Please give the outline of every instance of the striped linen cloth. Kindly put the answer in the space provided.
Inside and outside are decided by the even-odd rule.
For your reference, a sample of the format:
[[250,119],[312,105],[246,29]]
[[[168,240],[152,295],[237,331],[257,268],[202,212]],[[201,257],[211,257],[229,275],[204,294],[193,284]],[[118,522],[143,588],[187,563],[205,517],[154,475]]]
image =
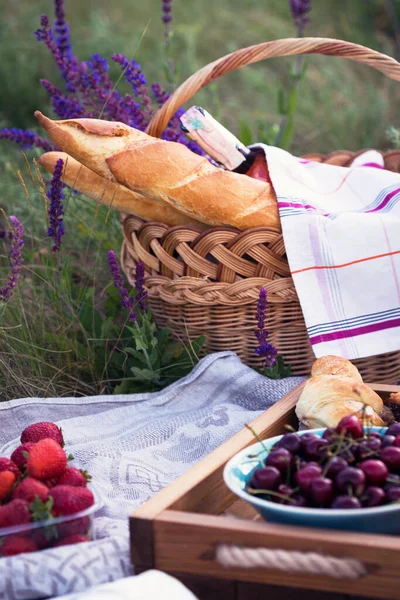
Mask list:
[[258,144],[266,153],[270,175],[278,200],[283,233],[289,264],[312,346],[317,357],[332,353],[350,360],[400,350],[400,174],[385,170],[381,153],[371,150],[357,157],[349,168],[323,164],[297,158],[278,148]]

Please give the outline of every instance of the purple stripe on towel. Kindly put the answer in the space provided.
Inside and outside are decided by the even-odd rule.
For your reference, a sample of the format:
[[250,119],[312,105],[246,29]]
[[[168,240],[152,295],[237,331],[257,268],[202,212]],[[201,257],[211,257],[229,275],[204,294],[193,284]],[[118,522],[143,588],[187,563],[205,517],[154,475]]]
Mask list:
[[315,345],[321,343],[345,338],[354,337],[392,328],[400,327],[400,317],[392,320],[379,323],[371,323],[371,324],[350,329],[327,333],[315,336],[310,338],[311,345]]
[[400,188],[397,188],[397,189],[393,191],[386,195],[382,202],[375,208],[368,211],[365,212],[367,213],[376,212],[380,210],[386,206],[390,201],[393,197],[400,193]]

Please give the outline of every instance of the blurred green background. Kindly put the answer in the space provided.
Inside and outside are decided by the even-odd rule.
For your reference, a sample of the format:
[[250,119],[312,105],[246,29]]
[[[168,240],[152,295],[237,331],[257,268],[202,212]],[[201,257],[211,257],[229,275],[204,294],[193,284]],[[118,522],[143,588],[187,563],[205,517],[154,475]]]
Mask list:
[[[339,148],[356,149],[366,146],[384,147],[387,143],[385,132],[389,125],[398,123],[399,87],[380,73],[342,59],[314,56],[309,58],[307,80],[302,84],[297,118],[294,150],[298,152],[313,151],[329,152]],[[174,0],[172,52],[177,71],[176,84],[206,63],[238,48],[263,41],[296,35],[286,0]],[[165,64],[161,0],[95,0],[66,0],[65,6],[71,30],[74,51],[82,61],[97,51],[108,58],[115,51],[131,58],[145,28],[150,24],[135,56],[149,80],[165,82]],[[1,76],[0,118],[1,126],[32,127],[34,109],[48,110],[46,94],[37,81],[42,77],[61,85],[60,79],[45,47],[37,42],[33,33],[38,26],[41,13],[53,14],[52,0],[19,0],[3,4],[0,28]],[[237,133],[237,121],[273,123],[277,117],[276,89],[287,80],[286,67],[291,64],[291,59],[274,59],[242,70],[224,77],[195,99]],[[400,0],[315,0],[305,35],[324,36],[353,41],[394,56],[396,52],[394,20],[390,14],[390,6],[400,16]],[[11,147],[2,145],[1,151],[12,152]]]

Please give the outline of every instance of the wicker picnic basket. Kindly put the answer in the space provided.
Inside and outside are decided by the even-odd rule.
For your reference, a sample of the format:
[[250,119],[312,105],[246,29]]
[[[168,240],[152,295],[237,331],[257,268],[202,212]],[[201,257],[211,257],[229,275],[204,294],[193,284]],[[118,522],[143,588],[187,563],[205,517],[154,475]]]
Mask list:
[[[156,322],[161,326],[168,325],[175,338],[185,339],[204,335],[206,339],[204,348],[208,352],[227,350],[235,351],[247,365],[258,366],[261,360],[254,353],[257,341],[254,335],[256,303],[261,286],[268,289],[268,314],[267,323],[272,342],[291,366],[293,375],[308,375],[315,357],[310,343],[301,309],[287,262],[282,234],[276,229],[264,227],[250,229],[242,232],[230,227],[211,227],[203,232],[191,226],[169,227],[163,223],[146,222],[132,215],[124,215],[123,224],[122,265],[131,285],[137,260],[144,262],[147,273],[146,285],[149,295],[149,302]],[[370,49],[345,41],[321,38],[305,38],[271,41],[238,50],[205,66],[183,83],[152,119],[146,132],[159,138],[174,113],[199,90],[222,75],[240,67],[268,58],[302,54],[319,54],[342,57],[366,64],[384,73],[390,78],[400,81],[400,64],[393,59]],[[391,383],[400,380],[400,352],[394,352],[354,361],[366,381]],[[339,151],[325,156],[318,154],[305,154],[308,159],[347,167],[358,153]],[[400,150],[383,154],[387,169],[400,172]]]

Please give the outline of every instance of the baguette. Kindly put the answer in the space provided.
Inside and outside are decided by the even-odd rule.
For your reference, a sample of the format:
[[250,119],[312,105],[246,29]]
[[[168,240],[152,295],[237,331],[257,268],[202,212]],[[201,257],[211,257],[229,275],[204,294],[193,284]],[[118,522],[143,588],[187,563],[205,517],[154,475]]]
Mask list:
[[52,151],[45,153],[40,157],[39,162],[49,173],[53,172],[55,164],[60,157],[64,162],[62,181],[70,187],[100,203],[125,213],[132,214],[147,220],[162,222],[170,226],[187,225],[205,229],[205,225],[189,218],[185,215],[167,205],[155,202],[124,187],[98,175],[65,153]]
[[150,198],[164,202],[195,219],[213,225],[231,225],[240,229],[262,226],[274,227],[280,231],[280,221],[275,193],[270,183],[244,175],[223,170],[211,165],[207,159],[192,152],[182,144],[160,140],[122,124],[92,119],[79,119],[53,122],[37,111],[35,115],[53,140],[63,150],[96,173]]

